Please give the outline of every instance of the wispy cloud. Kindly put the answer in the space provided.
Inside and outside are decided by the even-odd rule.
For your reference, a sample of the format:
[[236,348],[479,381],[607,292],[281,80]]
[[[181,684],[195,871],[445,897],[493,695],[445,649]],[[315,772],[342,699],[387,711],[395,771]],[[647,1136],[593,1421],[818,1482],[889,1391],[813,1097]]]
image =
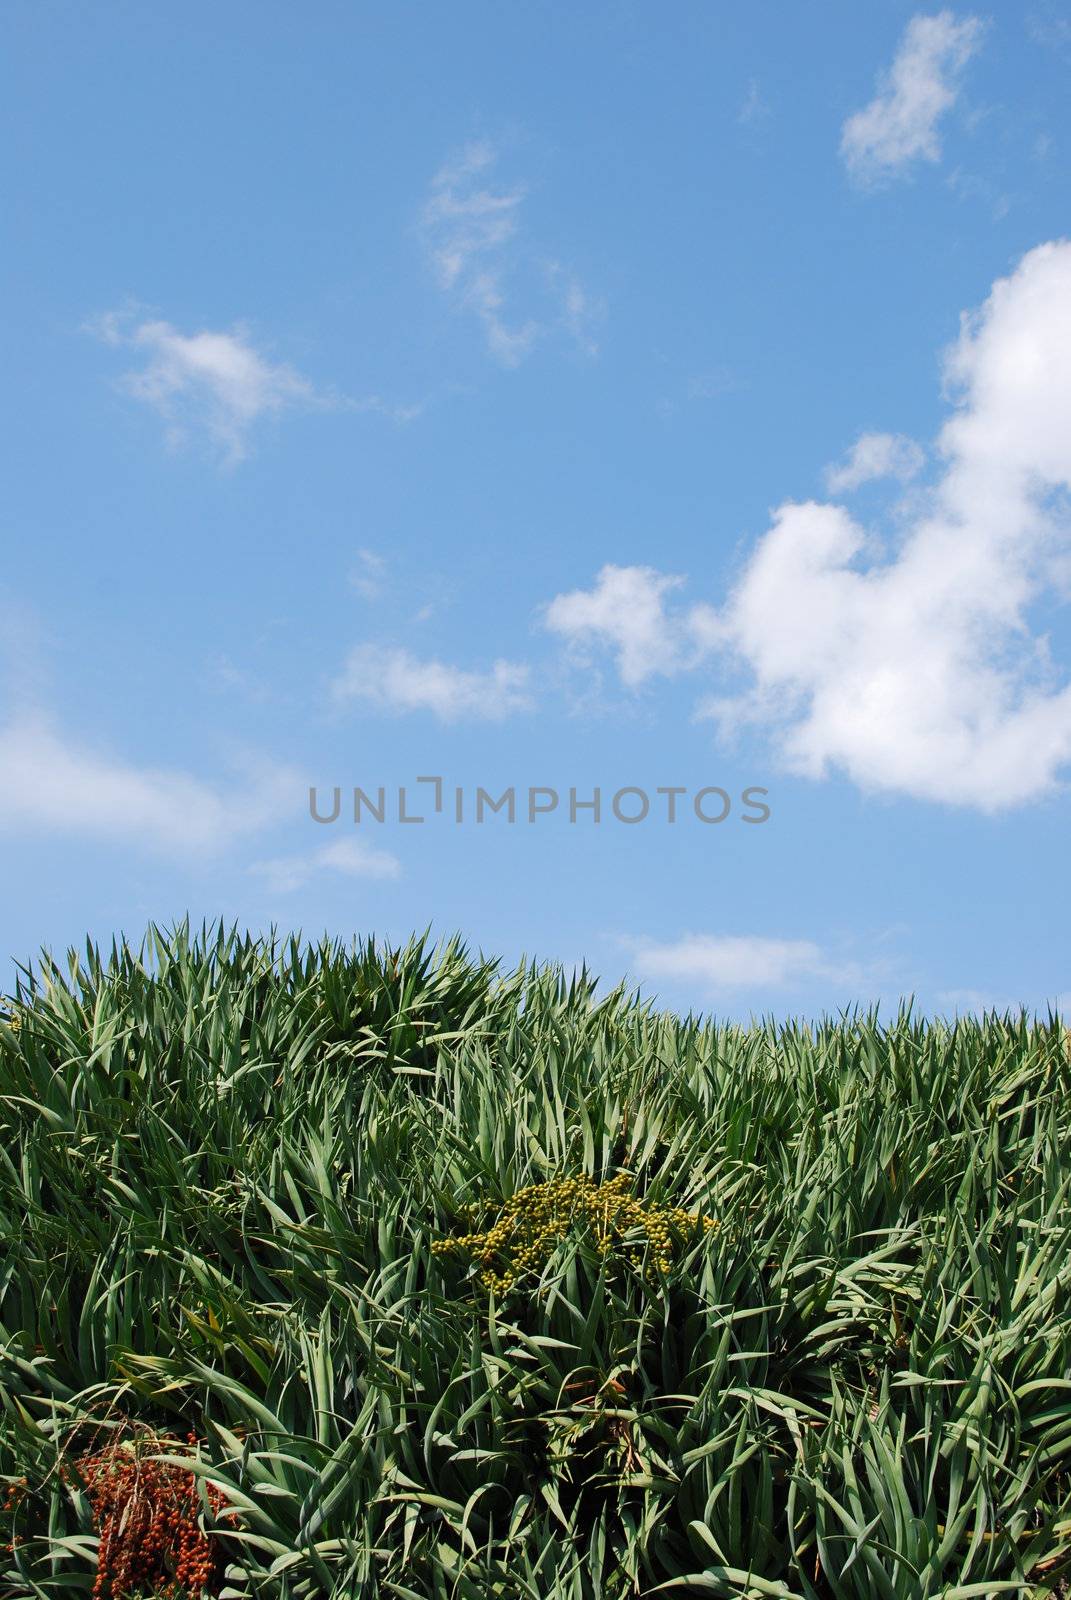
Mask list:
[[175,855],[207,854],[278,821],[296,809],[303,791],[295,773],[268,763],[249,768],[230,786],[212,783],[181,770],[139,765],[61,733],[44,715],[16,719],[0,730],[0,831],[107,840]]
[[668,420],[676,416],[683,404],[697,404],[721,399],[741,388],[740,381],[736,373],[727,364],[716,364],[692,375],[674,395],[664,393],[655,401],[655,408],[661,417]]
[[484,183],[497,158],[489,143],[470,143],[455,160],[443,166],[435,176],[422,215],[423,229],[439,284],[480,319],[490,352],[505,365],[516,366],[529,351],[540,331],[534,320],[507,320],[504,280],[508,269],[508,248],[518,232],[518,211],[525,192],[522,186],[492,189]]
[[976,16],[957,19],[949,9],[931,16],[917,15],[910,20],[888,73],[882,75],[874,100],[848,118],[842,129],[841,154],[852,176],[862,184],[873,184],[904,173],[919,160],[938,162],[941,152],[938,124],[958,98],[961,71],[980,45],[984,24]]
[[218,652],[207,658],[202,673],[201,680],[204,685],[215,693],[225,692],[239,696],[252,704],[289,703],[291,698],[288,694],[282,693],[273,687],[266,677],[237,664],[226,652]]
[[[955,988],[939,991],[935,999],[945,1014],[980,1017],[989,1013],[1018,1015],[1024,1007],[1023,1002],[1007,995],[973,988]],[[1050,1012],[1066,1018],[1071,1010],[1071,993],[1053,995],[1039,1005],[1025,1008],[1034,1015],[1044,1017]]]
[[288,893],[302,887],[314,878],[323,874],[339,874],[349,877],[382,880],[398,878],[401,870],[400,861],[391,853],[374,847],[364,840],[344,838],[332,842],[313,851],[254,862],[248,871],[264,880],[269,890],[274,893]]
[[690,379],[687,386],[687,396],[689,400],[698,401],[718,398],[734,391],[738,385],[736,376],[732,369],[726,365],[719,365],[697,374]]
[[754,995],[781,993],[817,980],[851,989],[868,980],[858,964],[835,959],[812,941],[751,935],[703,934],[690,933],[669,942],[645,940],[628,941],[632,945],[631,968],[639,978],[681,987],[693,987],[706,998],[718,998],[749,991]]
[[247,454],[252,430],[264,417],[290,409],[339,404],[338,400],[319,394],[311,382],[288,365],[272,362],[254,348],[247,329],[239,326],[228,331],[202,330],[186,335],[162,319],[138,320],[129,313],[113,312],[92,320],[87,327],[105,342],[131,352],[141,364],[125,373],[120,381],[126,392],[155,410],[165,423],[168,443],[179,446],[193,436],[206,437],[228,463],[237,463]]
[[403,648],[384,648],[370,643],[353,649],[332,688],[335,704],[363,702],[384,711],[403,713],[427,711],[445,723],[468,719],[500,721],[515,712],[530,710],[534,702],[529,689],[530,674],[527,665],[497,659],[488,670],[468,670],[433,659],[419,659]]
[[595,332],[605,316],[605,308],[602,302],[594,297],[582,286],[577,277],[558,262],[547,263],[547,275],[552,293],[559,305],[558,319],[561,326],[582,353],[591,357],[597,356],[599,348]]
[[339,397],[328,403],[350,410],[378,415],[397,425],[403,426],[420,418],[425,412],[432,401],[428,398],[409,403],[392,402],[385,400],[379,395],[373,395],[362,398],[354,399]]
[[349,574],[349,585],[364,599],[371,600],[380,597],[384,587],[387,564],[384,558],[376,552],[367,548],[358,549],[355,563]]
[[683,587],[684,579],[639,566],[624,567],[608,564],[599,571],[593,588],[560,594],[543,608],[543,626],[568,642],[580,657],[593,648],[608,648],[615,658],[619,675],[624,686],[634,689],[655,675],[669,676],[695,665],[709,645],[709,627],[714,613],[704,605],[673,609],[668,599]]
[[945,181],[946,187],[962,201],[980,203],[988,212],[991,220],[996,224],[1009,214],[1014,197],[1001,186],[993,182],[990,176],[965,171],[961,166],[950,171]]
[[868,482],[891,477],[902,482],[909,481],[919,474],[925,462],[925,453],[919,444],[906,436],[875,432],[867,432],[860,435],[842,462],[829,466],[825,474],[827,488],[832,493],[848,493]]
[[938,991],[936,998],[939,1007],[955,1016],[980,1016],[992,1012],[1002,1013],[1010,1009],[1017,1010],[1008,1000],[1002,1001],[994,994],[971,988],[955,988]]
[[750,78],[747,91],[738,111],[737,120],[741,125],[753,124],[766,119],[770,114],[770,108],[761,93],[757,78]]
[[1042,0],[1039,4],[1032,6],[1026,15],[1026,23],[1029,36],[1035,42],[1062,54],[1071,52],[1071,13],[1065,8],[1054,4],[1052,0]]
[[286,364],[274,362],[254,347],[249,330],[241,325],[225,330],[204,329],[186,334],[161,318],[142,317],[137,310],[112,311],[88,320],[85,329],[112,347],[124,349],[136,363],[119,378],[123,391],[154,410],[164,423],[167,443],[174,448],[200,438],[229,466],[248,456],[254,432],[265,419],[288,410],[337,410],[378,415],[400,426],[416,420],[427,408],[428,400],[407,404],[390,402],[377,395],[356,398],[316,388],[311,381]]
[[[504,366],[516,368],[556,324],[564,330],[584,353],[595,355],[594,328],[603,312],[573,274],[556,259],[547,257],[523,236],[519,219],[526,185],[496,183],[493,176],[499,154],[488,141],[470,143],[435,174],[421,214],[421,233],[440,287],[480,322],[489,352]],[[520,298],[536,306],[523,312],[516,308]]]

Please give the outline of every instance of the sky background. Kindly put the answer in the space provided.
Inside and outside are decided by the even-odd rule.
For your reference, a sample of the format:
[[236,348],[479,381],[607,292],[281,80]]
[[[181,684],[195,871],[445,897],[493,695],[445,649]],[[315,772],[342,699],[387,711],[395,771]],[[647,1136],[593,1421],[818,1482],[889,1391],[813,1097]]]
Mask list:
[[[726,1013],[817,1013],[911,996],[924,1012],[1071,1002],[1068,913],[1071,627],[1071,8],[1045,3],[919,11],[902,3],[493,5],[69,5],[11,0],[2,20],[4,554],[0,619],[0,958],[12,963],[185,915],[334,936],[458,933],[489,955],[579,963],[674,1005]],[[518,818],[472,819],[476,788],[517,790]],[[387,790],[387,821],[352,823],[353,786]],[[651,796],[644,822],[619,823],[610,800],[625,785]],[[724,823],[698,821],[692,796],[712,785],[731,797]],[[310,819],[309,788],[343,790],[337,823]],[[554,787],[559,810],[527,822],[531,785]],[[745,788],[766,789],[767,822],[745,823]],[[420,775],[444,778],[444,812],[436,815]],[[658,787],[685,788],[673,825]],[[568,809],[600,789],[602,819]],[[398,822],[398,786],[423,824]]]

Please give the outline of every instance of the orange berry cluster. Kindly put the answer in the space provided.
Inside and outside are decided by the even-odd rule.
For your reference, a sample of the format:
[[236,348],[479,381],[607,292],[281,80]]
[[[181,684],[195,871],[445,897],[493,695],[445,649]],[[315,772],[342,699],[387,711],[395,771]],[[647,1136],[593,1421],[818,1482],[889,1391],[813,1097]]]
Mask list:
[[24,1476],[14,1481],[9,1480],[3,1503],[3,1512],[9,1513],[15,1510],[21,1502],[27,1492],[28,1486],[28,1479]]
[[[11,1516],[20,1507],[28,1492],[28,1481],[25,1476],[17,1480],[9,1480],[2,1505],[2,1511],[5,1516]],[[2,1547],[5,1554],[13,1554],[17,1545],[23,1542],[20,1535],[12,1533],[12,1538]]]
[[[222,1563],[218,1540],[201,1528],[198,1518],[200,1504],[194,1472],[147,1457],[176,1451],[177,1441],[150,1435],[136,1440],[114,1440],[104,1449],[78,1459],[77,1466],[87,1492],[99,1539],[98,1569],[93,1590],[94,1600],[149,1593],[173,1600],[188,1600],[218,1591]],[[222,1490],[210,1483],[206,1493],[212,1512],[220,1516],[226,1503]],[[197,1446],[197,1435],[190,1433],[187,1443]]]

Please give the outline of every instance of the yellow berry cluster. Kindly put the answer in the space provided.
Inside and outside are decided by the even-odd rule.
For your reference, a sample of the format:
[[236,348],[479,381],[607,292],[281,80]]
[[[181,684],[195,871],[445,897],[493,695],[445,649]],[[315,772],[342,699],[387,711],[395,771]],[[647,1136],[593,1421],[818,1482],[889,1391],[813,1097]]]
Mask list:
[[[624,1173],[600,1185],[584,1174],[525,1187],[510,1198],[490,1230],[434,1241],[431,1247],[435,1254],[468,1253],[480,1266],[479,1278],[482,1284],[500,1295],[509,1291],[523,1273],[543,1266],[557,1244],[576,1223],[587,1224],[595,1236],[598,1251],[605,1258],[619,1241],[625,1258],[638,1265],[649,1248],[654,1269],[660,1273],[670,1270],[674,1235],[701,1225],[706,1231],[719,1226],[714,1219],[677,1208],[647,1204],[629,1192],[630,1177]],[[467,1206],[466,1212],[471,1219],[480,1208]]]

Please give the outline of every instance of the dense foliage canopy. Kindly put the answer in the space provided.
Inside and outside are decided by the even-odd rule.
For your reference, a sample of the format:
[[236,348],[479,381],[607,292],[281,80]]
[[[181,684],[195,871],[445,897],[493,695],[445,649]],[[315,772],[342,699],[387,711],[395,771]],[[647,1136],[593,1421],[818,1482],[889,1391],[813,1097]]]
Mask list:
[[[868,1017],[752,1027],[663,1014],[621,989],[601,999],[587,975],[526,966],[510,974],[452,944],[312,946],[183,927],[26,973],[0,1020],[0,1470],[9,1482],[0,1583],[13,1595],[138,1591],[238,1595],[578,1599],[670,1592],[869,1600],[1041,1593],[1058,1586],[1071,1546],[1071,1068],[1063,1025],[1005,1016],[953,1023]],[[143,1529],[142,1568],[120,1565],[132,1529]],[[183,1537],[183,1569],[166,1543]]]

